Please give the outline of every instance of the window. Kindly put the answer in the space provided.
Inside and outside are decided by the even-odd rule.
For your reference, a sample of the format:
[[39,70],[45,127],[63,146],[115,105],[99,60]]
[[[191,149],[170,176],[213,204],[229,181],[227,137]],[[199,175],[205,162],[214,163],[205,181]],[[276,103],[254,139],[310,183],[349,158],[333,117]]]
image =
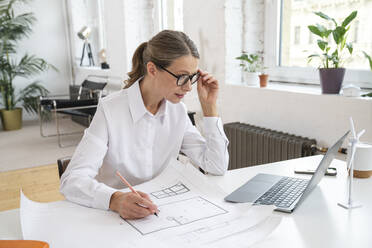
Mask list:
[[296,26],[294,30],[294,44],[296,45],[300,44],[300,36],[301,28],[300,26]]
[[354,49],[352,57],[346,61],[344,67],[348,69],[345,78],[345,83],[353,83],[363,87],[372,88],[372,73],[362,51],[372,54],[372,35],[369,24],[372,23],[372,16],[368,13],[372,11],[372,1],[328,0],[330,1],[306,0],[301,1],[291,0],[280,0],[282,1],[268,0],[265,6],[265,17],[267,21],[265,25],[265,63],[271,68],[270,75],[271,79],[288,82],[319,84],[318,74],[316,69],[319,65],[318,61],[314,60],[309,65],[307,57],[315,52],[320,53],[317,43],[318,38],[316,35],[312,35],[308,29],[308,25],[319,23],[324,25],[327,22],[312,12],[321,11],[330,16],[335,18],[337,22],[340,22],[354,10],[358,10],[358,16],[351,24],[348,40],[354,42]]
[[314,42],[314,37],[313,33],[309,32],[309,37],[308,44],[313,44]]
[[354,37],[353,42],[357,43],[358,45],[358,35],[359,31],[358,33],[359,29],[358,31],[359,27],[359,21],[357,21],[359,20],[355,21],[354,35],[353,35]]
[[160,30],[165,29],[169,29],[174,30],[183,31],[183,0],[159,0],[160,12]]

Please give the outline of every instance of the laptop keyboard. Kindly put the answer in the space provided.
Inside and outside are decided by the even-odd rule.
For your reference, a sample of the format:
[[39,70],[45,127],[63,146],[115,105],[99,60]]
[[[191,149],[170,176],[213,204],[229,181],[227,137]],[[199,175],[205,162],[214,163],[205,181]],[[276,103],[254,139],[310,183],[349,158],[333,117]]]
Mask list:
[[258,199],[253,203],[260,205],[274,205],[281,208],[288,208],[303,192],[308,184],[309,180],[289,177],[284,177],[274,185],[265,193]]

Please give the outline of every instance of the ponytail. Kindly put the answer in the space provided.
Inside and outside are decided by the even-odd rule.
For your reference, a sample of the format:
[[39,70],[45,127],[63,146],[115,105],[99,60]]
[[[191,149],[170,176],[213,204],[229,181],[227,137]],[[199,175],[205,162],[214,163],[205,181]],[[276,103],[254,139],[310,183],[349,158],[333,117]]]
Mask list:
[[132,59],[132,69],[133,70],[128,73],[129,79],[125,81],[126,84],[124,88],[128,88],[140,78],[144,76],[146,71],[144,62],[143,58],[143,54],[146,48],[148,43],[144,42],[136,49]]
[[163,67],[165,68],[171,65],[173,61],[181,57],[186,55],[190,55],[196,58],[199,58],[199,53],[193,41],[184,33],[179,31],[167,30],[163,30],[156,35],[150,40],[148,42],[144,42],[138,47],[134,53],[132,60],[132,71],[128,72],[129,79],[125,81],[127,85],[123,88],[128,88],[137,81],[137,80],[146,75],[146,65],[149,61],[153,62],[157,66]]

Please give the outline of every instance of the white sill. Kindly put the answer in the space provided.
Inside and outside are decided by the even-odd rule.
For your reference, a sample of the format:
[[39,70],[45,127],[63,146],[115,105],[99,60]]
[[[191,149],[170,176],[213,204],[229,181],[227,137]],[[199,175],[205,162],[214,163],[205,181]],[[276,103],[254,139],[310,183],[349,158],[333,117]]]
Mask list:
[[102,69],[101,67],[97,66],[78,66],[75,68],[79,71],[83,71],[95,73],[109,73],[110,71],[110,69]]
[[[280,91],[298,93],[316,95],[322,95],[321,91],[320,85],[303,84],[289,83],[285,83],[274,81],[269,81],[266,88],[261,88],[258,86],[248,86],[248,85],[245,87],[255,88],[259,88],[263,90]],[[368,97],[348,97],[346,98],[359,99],[372,100],[372,98]],[[347,97],[342,95],[342,91],[341,89],[340,95],[332,94],[323,94],[323,95],[328,96],[338,96]],[[365,94],[371,92],[371,91],[366,90],[362,90],[360,94]]]
[[269,89],[274,90],[291,92],[298,93],[312,94],[319,95],[321,94],[321,90],[320,86],[316,85],[297,84],[295,83],[287,83],[275,82],[269,81],[266,88],[262,88],[265,89]]

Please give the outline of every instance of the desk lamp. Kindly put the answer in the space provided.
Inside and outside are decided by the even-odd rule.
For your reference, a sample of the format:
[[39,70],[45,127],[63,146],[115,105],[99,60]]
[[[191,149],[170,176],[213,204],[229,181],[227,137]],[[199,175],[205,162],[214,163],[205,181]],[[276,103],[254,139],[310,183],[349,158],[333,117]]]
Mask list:
[[359,145],[360,141],[359,142],[360,137],[364,134],[365,130],[363,129],[360,133],[356,134],[352,117],[350,117],[350,123],[352,135],[353,136],[350,140],[351,146],[351,152],[347,166],[348,174],[349,174],[348,179],[348,187],[347,194],[348,194],[347,198],[348,198],[346,202],[342,202],[338,203],[338,205],[346,209],[350,209],[360,207],[362,206],[352,200],[353,179],[353,173],[354,167],[353,169],[354,161],[354,156],[356,151],[356,147]]
[[80,66],[82,66],[85,54],[85,50],[87,50],[87,54],[89,59],[89,66],[93,66],[95,65],[94,63],[91,46],[89,41],[88,39],[91,33],[91,29],[89,27],[85,26],[78,32],[78,37],[84,41],[83,47],[81,60],[80,62]]

